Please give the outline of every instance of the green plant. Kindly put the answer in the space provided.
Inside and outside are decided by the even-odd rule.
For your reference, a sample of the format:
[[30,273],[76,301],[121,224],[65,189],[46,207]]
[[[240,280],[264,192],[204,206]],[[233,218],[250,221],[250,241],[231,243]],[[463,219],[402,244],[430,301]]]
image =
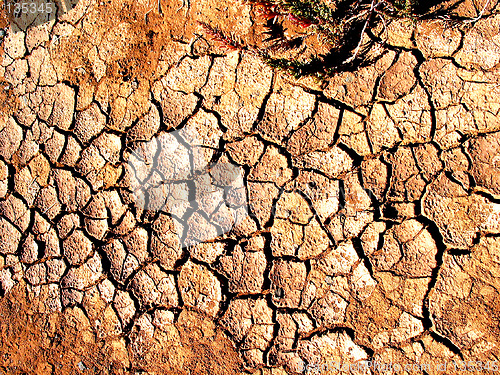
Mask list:
[[205,31],[211,38],[217,41],[228,50],[241,49],[251,50],[262,58],[272,67],[288,72],[295,77],[312,76],[322,79],[341,70],[348,70],[371,61],[372,56],[369,52],[378,45],[383,44],[383,40],[372,32],[376,29],[384,30],[391,20],[399,18],[415,18],[424,14],[425,6],[416,0],[242,0],[246,3],[250,4],[263,21],[264,28],[262,46],[248,46],[221,31],[207,24],[202,24]]

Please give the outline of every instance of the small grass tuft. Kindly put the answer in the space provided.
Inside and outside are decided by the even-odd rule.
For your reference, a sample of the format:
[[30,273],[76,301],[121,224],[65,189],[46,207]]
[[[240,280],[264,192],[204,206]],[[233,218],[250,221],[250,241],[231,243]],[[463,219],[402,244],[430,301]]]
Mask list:
[[[240,0],[247,4],[250,4],[262,21],[263,31],[262,46],[249,46],[216,28],[202,24],[206,34],[227,50],[250,50],[262,57],[271,67],[284,71],[297,78],[308,76],[323,79],[339,71],[349,70],[372,61],[375,51],[380,51],[384,41],[375,35],[384,35],[379,30],[385,30],[390,21],[395,19],[406,18],[415,20],[422,16],[430,17],[422,10],[430,7],[415,0]],[[378,29],[378,33],[373,32]]]

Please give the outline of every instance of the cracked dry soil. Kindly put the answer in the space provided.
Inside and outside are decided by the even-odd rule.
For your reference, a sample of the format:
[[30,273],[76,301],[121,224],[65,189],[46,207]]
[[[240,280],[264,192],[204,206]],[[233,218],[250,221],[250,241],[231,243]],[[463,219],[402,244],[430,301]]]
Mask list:
[[[333,363],[350,364],[370,359],[384,363],[432,364],[429,369],[397,372],[407,374],[440,374],[434,364],[454,361],[498,361],[500,350],[500,18],[492,1],[489,15],[475,23],[452,23],[445,20],[395,21],[387,26],[387,47],[378,61],[356,71],[337,74],[321,87],[307,78],[295,81],[270,69],[252,54],[241,50],[224,54],[201,36],[196,20],[215,24],[251,43],[258,39],[252,8],[229,1],[162,1],[160,15],[156,1],[80,0],[75,8],[55,20],[16,33],[8,32],[1,46],[0,199],[0,372],[7,374],[233,374],[250,372],[261,375],[314,373],[314,365]],[[154,179],[165,175],[160,138],[175,130],[198,133],[195,149],[206,159],[235,165],[244,177],[241,186],[225,192],[220,205],[196,183],[187,186],[205,215],[192,210],[180,218],[139,204],[131,184],[154,186]],[[147,173],[127,166],[138,146],[152,157]],[[453,11],[473,18],[485,2],[464,1]],[[248,212],[234,226],[228,210],[247,204]],[[188,241],[188,248],[179,239],[179,227]],[[371,367],[367,373],[392,373]],[[214,234],[207,242],[202,233]]]

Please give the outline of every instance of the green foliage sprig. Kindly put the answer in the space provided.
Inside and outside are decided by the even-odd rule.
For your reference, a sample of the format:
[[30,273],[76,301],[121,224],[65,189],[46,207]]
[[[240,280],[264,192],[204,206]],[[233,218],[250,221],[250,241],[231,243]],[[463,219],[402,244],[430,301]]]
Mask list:
[[[322,79],[342,70],[347,70],[371,61],[368,52],[376,44],[383,44],[382,40],[373,33],[374,28],[381,26],[383,31],[391,20],[399,18],[416,18],[416,9],[425,7],[416,0],[240,0],[251,5],[264,22],[264,46],[247,46],[208,24],[201,24],[207,34],[227,50],[248,49],[259,55],[270,66],[287,72],[295,77],[312,76]],[[319,44],[324,45],[327,52],[320,53],[307,48],[307,38],[312,35],[316,36]],[[296,29],[289,35],[289,30],[285,24]],[[299,51],[291,54],[286,55],[289,51]]]

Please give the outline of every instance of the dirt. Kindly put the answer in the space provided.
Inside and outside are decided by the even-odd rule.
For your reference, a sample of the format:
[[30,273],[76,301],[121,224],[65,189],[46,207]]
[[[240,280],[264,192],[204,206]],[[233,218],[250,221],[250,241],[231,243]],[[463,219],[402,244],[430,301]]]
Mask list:
[[53,21],[30,27],[25,33],[8,31],[0,50],[0,273],[0,372],[7,374],[143,374],[257,374],[338,373],[333,364],[348,366],[341,373],[386,373],[383,364],[413,365],[402,373],[417,374],[459,373],[467,360],[493,374],[499,357],[499,260],[500,244],[499,142],[500,18],[496,2],[489,2],[481,20],[457,22],[456,17],[476,17],[487,2],[459,1],[445,3],[453,17],[417,20],[395,20],[379,31],[386,42],[373,63],[340,73],[321,83],[308,78],[296,79],[266,66],[252,50],[229,50],[210,38],[198,21],[217,27],[248,45],[261,45],[262,34],[255,8],[235,2],[199,1],[150,1],[80,0],[75,8]]
[[0,308],[1,320],[0,329],[1,335],[0,347],[2,354],[0,361],[0,371],[4,374],[77,374],[81,373],[104,374],[120,374],[149,372],[154,373],[197,374],[213,373],[218,374],[234,374],[243,373],[241,360],[226,336],[201,314],[187,313],[180,318],[176,325],[179,341],[173,344],[163,337],[159,337],[152,343],[141,357],[128,356],[125,337],[117,337],[104,340],[97,337],[83,311],[77,308],[68,309],[61,313],[39,314],[32,305],[25,285],[19,284],[1,301]]

